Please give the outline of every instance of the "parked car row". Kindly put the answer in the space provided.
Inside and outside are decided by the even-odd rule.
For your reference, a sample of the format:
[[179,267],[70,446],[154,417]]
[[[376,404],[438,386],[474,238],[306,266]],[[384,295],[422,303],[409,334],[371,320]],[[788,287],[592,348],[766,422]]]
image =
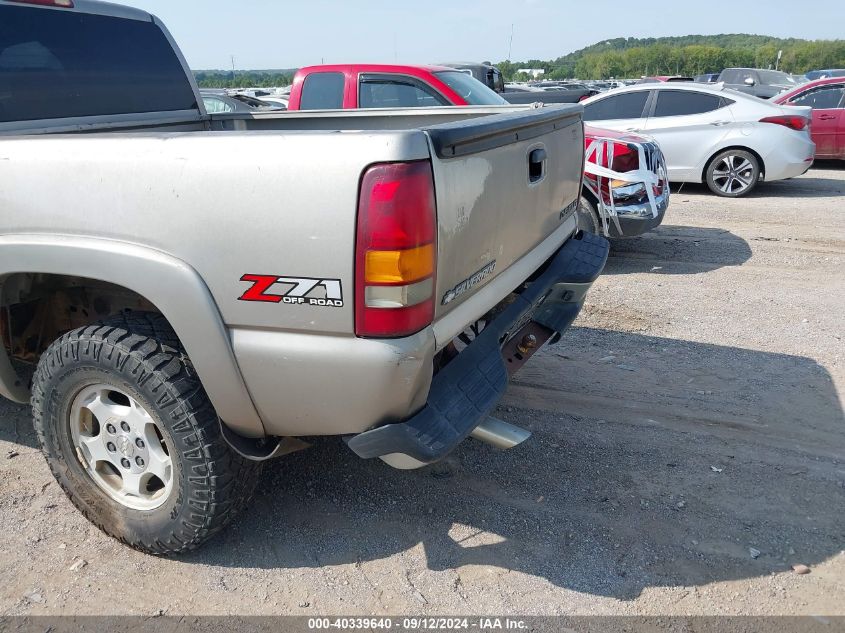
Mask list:
[[[634,84],[580,99],[585,104],[585,120],[596,126],[630,134],[637,133],[656,139],[668,163],[668,178],[674,182],[703,182],[718,196],[739,197],[752,192],[758,182],[790,178],[804,173],[816,158],[845,159],[845,71],[829,70],[816,73],[827,78],[812,80],[773,70],[730,68],[717,75],[713,74],[696,77],[664,76],[644,78]],[[504,93],[504,98],[510,102],[571,100],[565,91],[544,91],[526,84],[518,93]],[[543,82],[547,88],[559,82]]]
[[717,83],[724,83],[728,88],[764,99],[769,99],[785,91],[794,88],[808,79],[793,76],[781,71],[750,68],[730,68],[722,71],[716,80]]
[[[721,75],[697,77],[695,82],[678,83],[673,81],[648,82],[654,94],[651,99],[644,94],[619,97],[622,91],[585,101],[588,119],[610,128],[638,131],[654,137],[661,143],[670,165],[670,179],[674,181],[699,181],[695,177],[704,156],[704,165],[719,173],[709,181],[707,171],[702,167],[701,182],[716,183],[719,195],[743,195],[750,192],[756,183],[755,174],[766,180],[775,180],[794,176],[805,160],[807,168],[814,158],[845,160],[845,71],[818,71],[829,76],[822,79],[800,81],[793,76],[775,71],[748,69],[726,69]],[[752,159],[731,162],[743,168],[726,192],[721,190],[728,184],[722,173],[727,164],[715,167],[716,149],[728,143],[752,154]],[[733,96],[739,92],[767,98],[777,106],[808,106],[812,111],[789,111],[798,118],[783,117],[776,109],[766,108],[766,102]],[[770,144],[753,132],[762,130],[785,138],[787,143],[768,157],[762,153]],[[814,152],[802,159],[804,139],[807,133],[815,145]],[[774,122],[799,135],[758,125]],[[748,187],[743,182],[749,178],[753,180]],[[719,129],[713,131],[702,123]]]
[[207,112],[216,114],[223,113],[239,112],[243,113],[268,110],[283,110],[287,108],[287,98],[270,93],[263,94],[259,97],[255,95],[255,91],[239,90],[203,89],[200,92]]
[[810,135],[811,107],[771,103],[720,86],[677,82],[671,83],[639,84],[593,97],[585,101],[585,121],[610,129],[644,134],[655,139],[666,157],[669,180],[673,182],[704,182],[717,196],[738,197],[750,193],[760,180],[778,180],[801,175],[809,169],[815,157],[815,146]]
[[[718,196],[739,197],[750,193],[761,180],[780,180],[805,173],[816,157],[845,159],[844,71],[816,71],[827,79],[813,80],[778,71],[746,68],[728,68],[719,73],[696,77],[656,76],[637,81],[613,82],[610,90],[576,93],[579,85],[574,82],[531,82],[519,85],[506,84],[502,95],[509,103],[552,103],[581,101],[586,105],[585,119],[600,127],[627,133],[638,133],[655,138],[668,162],[669,181],[677,182],[704,182]],[[613,211],[587,195],[584,208],[595,205],[600,218],[609,218]],[[482,79],[501,76],[496,68],[484,63],[478,76]],[[749,99],[744,95],[751,95],[760,99]],[[498,86],[487,83],[492,90]]]

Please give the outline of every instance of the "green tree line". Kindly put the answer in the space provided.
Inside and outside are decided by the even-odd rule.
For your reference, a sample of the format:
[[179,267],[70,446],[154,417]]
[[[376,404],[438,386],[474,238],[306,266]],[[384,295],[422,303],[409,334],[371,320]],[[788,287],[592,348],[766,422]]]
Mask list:
[[195,71],[194,75],[200,88],[218,88],[281,87],[289,85],[292,81],[293,71]]
[[786,72],[801,74],[814,69],[845,68],[845,40],[810,41],[791,39],[785,40],[763,36],[745,35],[720,35],[648,39],[622,38],[606,41],[554,60],[530,60],[523,62],[506,61],[497,64],[507,79],[520,79],[517,71],[522,68],[543,68],[548,79],[581,78],[585,79],[632,78],[648,75],[695,75],[718,72],[727,67],[775,68],[778,51],[784,51],[778,67]]

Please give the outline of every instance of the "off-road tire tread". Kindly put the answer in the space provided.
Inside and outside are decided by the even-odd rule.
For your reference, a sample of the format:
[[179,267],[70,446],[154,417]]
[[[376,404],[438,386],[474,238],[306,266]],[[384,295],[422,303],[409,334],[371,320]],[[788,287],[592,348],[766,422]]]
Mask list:
[[[52,343],[42,355],[33,379],[31,403],[35,428],[40,446],[55,477],[73,503],[87,518],[104,532],[135,549],[154,555],[172,555],[195,549],[229,523],[251,500],[261,469],[261,464],[245,459],[229,447],[222,435],[218,418],[186,353],[173,329],[161,314],[143,312],[125,312],[98,323],[68,332]],[[192,449],[183,454],[192,465],[184,472],[182,486],[175,494],[190,494],[187,503],[192,510],[173,525],[172,532],[151,540],[129,539],[112,525],[104,521],[77,497],[77,491],[70,489],[63,474],[68,467],[51,452],[46,441],[47,404],[44,386],[57,370],[81,359],[92,361],[104,367],[130,374],[136,383],[158,395],[157,406],[170,412],[171,432],[177,432],[190,441]]]

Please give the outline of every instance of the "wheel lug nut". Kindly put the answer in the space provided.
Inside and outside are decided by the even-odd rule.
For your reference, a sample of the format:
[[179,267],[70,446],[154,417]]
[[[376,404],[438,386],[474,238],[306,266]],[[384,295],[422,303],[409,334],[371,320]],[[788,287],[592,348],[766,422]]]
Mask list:
[[116,429],[114,425],[110,423],[106,425],[106,429],[108,433],[113,435],[116,433]]
[[140,449],[143,449],[145,446],[145,444],[143,440],[139,438],[138,437],[135,441],[136,446]]
[[131,466],[131,464],[128,459],[124,458],[121,460],[121,464],[124,468],[129,469]]
[[127,422],[123,421],[122,423],[121,421],[121,429],[125,432],[129,432],[130,430],[130,428]]
[[110,452],[114,452],[116,451],[116,447],[115,446],[112,442],[108,442],[106,446],[107,446],[107,448]]
[[144,467],[145,463],[143,459],[140,457],[136,457],[135,461],[136,461],[137,466],[142,467]]

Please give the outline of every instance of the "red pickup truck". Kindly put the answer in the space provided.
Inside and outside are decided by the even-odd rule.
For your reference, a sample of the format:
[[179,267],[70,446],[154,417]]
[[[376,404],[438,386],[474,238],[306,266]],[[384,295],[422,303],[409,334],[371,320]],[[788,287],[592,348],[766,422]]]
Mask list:
[[[383,64],[341,64],[306,67],[296,73],[290,95],[288,111],[373,108],[510,105],[506,100],[465,71],[443,66],[390,65]],[[641,136],[585,126],[585,173],[581,204],[578,212],[579,226],[584,230],[612,237],[639,235],[661,224],[669,202],[669,188],[664,158],[656,142]]]

